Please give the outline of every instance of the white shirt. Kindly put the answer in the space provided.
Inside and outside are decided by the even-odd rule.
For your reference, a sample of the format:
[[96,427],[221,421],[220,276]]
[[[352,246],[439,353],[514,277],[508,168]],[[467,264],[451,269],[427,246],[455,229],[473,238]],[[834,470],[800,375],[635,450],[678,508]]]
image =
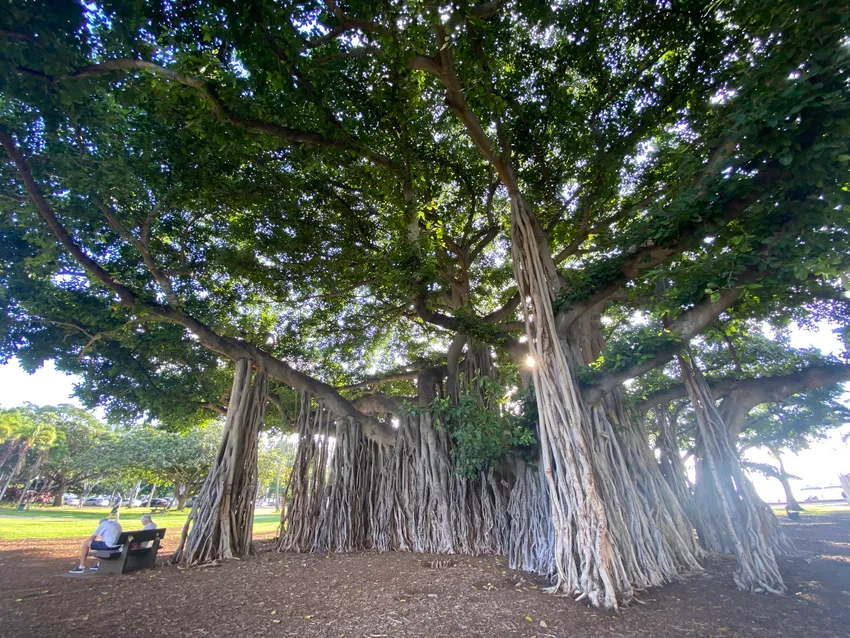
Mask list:
[[142,530],[148,530],[157,529],[157,525],[152,521],[143,526]]
[[110,546],[116,546],[118,539],[122,532],[121,526],[117,521],[109,519],[100,523],[94,533],[95,536],[99,536],[104,543]]

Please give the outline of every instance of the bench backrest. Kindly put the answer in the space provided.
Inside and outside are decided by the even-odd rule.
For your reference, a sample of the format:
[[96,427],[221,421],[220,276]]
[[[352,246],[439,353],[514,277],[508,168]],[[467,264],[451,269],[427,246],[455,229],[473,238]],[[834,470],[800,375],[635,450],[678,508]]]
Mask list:
[[136,543],[151,541],[157,538],[163,539],[168,528],[155,528],[157,529],[132,531],[122,532],[117,541],[116,545],[124,545],[130,542]]

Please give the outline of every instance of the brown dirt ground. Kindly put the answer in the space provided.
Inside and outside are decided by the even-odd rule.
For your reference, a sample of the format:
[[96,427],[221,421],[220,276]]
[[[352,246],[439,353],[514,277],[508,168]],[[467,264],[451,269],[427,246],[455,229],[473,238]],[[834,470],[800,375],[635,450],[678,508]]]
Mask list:
[[734,564],[729,557],[713,556],[707,562],[707,573],[641,595],[643,603],[613,614],[543,592],[544,581],[507,569],[503,559],[491,557],[459,557],[455,567],[433,570],[421,565],[426,556],[408,553],[319,555],[278,554],[269,540],[260,540],[257,558],[230,561],[222,566],[181,570],[169,565],[122,576],[68,576],[79,540],[0,541],[0,637],[31,636],[113,638],[125,636],[335,636],[378,638],[400,636],[672,636],[735,636],[796,637],[847,636],[850,625],[850,513],[808,518],[786,527],[806,556],[780,562],[790,593],[784,597],[746,594],[733,590],[731,572]]

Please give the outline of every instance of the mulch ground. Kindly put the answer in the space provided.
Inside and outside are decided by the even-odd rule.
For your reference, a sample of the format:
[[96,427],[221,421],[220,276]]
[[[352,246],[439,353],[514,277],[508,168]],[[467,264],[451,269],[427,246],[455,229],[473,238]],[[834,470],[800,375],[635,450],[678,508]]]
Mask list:
[[491,557],[459,557],[456,566],[433,570],[422,565],[427,556],[406,553],[322,555],[278,554],[269,540],[258,542],[259,556],[214,567],[181,570],[169,565],[122,576],[95,575],[82,577],[67,575],[80,540],[0,541],[0,635],[19,638],[31,636],[113,638],[128,636],[339,636],[377,638],[400,636],[681,636],[847,637],[850,632],[850,514],[808,518],[786,526],[805,556],[780,562],[789,593],[786,597],[745,594],[734,590],[731,575],[734,564],[727,556],[713,556],[707,562],[707,573],[641,595],[642,602],[614,614],[542,592],[546,582],[508,569],[502,559]]

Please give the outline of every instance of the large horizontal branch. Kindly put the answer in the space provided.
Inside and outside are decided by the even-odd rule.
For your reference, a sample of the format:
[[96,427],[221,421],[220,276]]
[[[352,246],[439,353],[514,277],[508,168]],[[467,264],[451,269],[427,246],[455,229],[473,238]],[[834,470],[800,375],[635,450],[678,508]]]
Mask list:
[[219,334],[202,322],[180,310],[142,299],[135,293],[118,281],[79,247],[58,219],[38,188],[29,166],[11,138],[0,130],[0,142],[15,165],[37,210],[61,244],[90,275],[117,295],[122,305],[158,316],[183,326],[195,335],[203,346],[232,360],[247,358],[265,367],[273,377],[295,389],[308,392],[320,398],[330,411],[340,416],[349,416],[361,423],[364,435],[383,444],[394,445],[395,437],[392,428],[372,417],[362,414],[333,387],[299,371],[253,344]]
[[206,409],[214,412],[222,416],[227,416],[227,408],[212,402],[196,402],[197,407]]
[[392,396],[380,393],[376,393],[359,397],[353,401],[356,408],[364,413],[373,415],[378,414],[388,414],[396,418],[400,418],[404,416],[403,404],[407,403],[415,406],[417,401],[416,397],[406,397]]
[[[557,318],[557,324],[560,334],[565,331],[588,310],[620,291],[624,283],[666,262],[672,257],[698,245],[707,229],[706,220],[700,219],[689,222],[678,227],[677,232],[679,239],[659,246],[650,240],[641,246],[633,247],[614,278],[607,285],[591,294],[588,298],[560,313]],[[778,167],[771,165],[757,175],[753,180],[751,189],[745,194],[731,199],[725,204],[721,213],[709,220],[726,224],[738,218],[754,203],[759,200],[769,187],[777,183],[783,173]]]
[[734,390],[723,401],[720,410],[732,441],[736,441],[742,430],[747,416],[752,409],[759,404],[777,402],[795,394],[808,392],[818,388],[850,380],[850,364],[832,364],[821,366],[815,366],[787,375],[750,380]]
[[[684,384],[676,384],[665,389],[654,392],[646,396],[646,398],[636,404],[635,409],[640,413],[644,414],[656,406],[666,404],[681,399],[686,398],[688,395]],[[749,380],[743,379],[725,378],[723,379],[706,379],[709,386],[715,399],[722,399]]]
[[216,118],[237,127],[263,133],[277,138],[289,143],[300,143],[314,145],[349,152],[364,158],[384,168],[397,175],[402,173],[402,168],[385,155],[365,149],[348,142],[329,139],[316,132],[293,129],[276,123],[245,117],[232,111],[222,100],[213,84],[203,79],[185,74],[149,61],[130,59],[115,59],[81,68],[68,76],[74,78],[87,78],[117,72],[143,71],[152,73],[170,81],[195,89],[208,104]]
[[[464,324],[470,321],[477,322],[496,329],[505,334],[523,330],[524,324],[520,322],[510,322],[498,323],[493,319],[495,313],[486,316],[461,319],[433,311],[427,307],[424,295],[418,295],[414,298],[413,305],[417,315],[424,321],[454,332],[466,332],[469,326]],[[497,342],[492,345],[501,345]],[[517,304],[519,303],[517,295]],[[512,302],[508,302],[507,306]]]
[[[744,417],[755,407],[760,404],[780,401],[793,395],[836,383],[850,381],[850,364],[829,364],[821,366],[814,366],[787,375],[742,379],[728,378],[712,380],[707,380],[715,399],[725,399],[723,411],[731,414],[731,404],[735,405],[735,411],[746,411]],[[676,384],[666,389],[652,393],[635,406],[643,414],[655,406],[688,397],[684,384]],[[727,409],[726,401],[731,402]]]
[[358,389],[370,386],[378,386],[387,383],[417,379],[425,368],[420,367],[412,370],[404,370],[388,373],[383,375],[365,379],[362,381],[340,387],[341,390],[347,390]]
[[[708,300],[685,312],[668,326],[667,330],[678,337],[683,345],[705,330],[718,316],[738,299],[742,292],[740,287],[724,290],[715,301]],[[632,379],[672,360],[677,349],[671,347],[655,354],[652,358],[628,367],[623,370],[603,375],[594,385],[584,387],[582,391],[583,398],[588,405],[592,405],[626,381]]]

